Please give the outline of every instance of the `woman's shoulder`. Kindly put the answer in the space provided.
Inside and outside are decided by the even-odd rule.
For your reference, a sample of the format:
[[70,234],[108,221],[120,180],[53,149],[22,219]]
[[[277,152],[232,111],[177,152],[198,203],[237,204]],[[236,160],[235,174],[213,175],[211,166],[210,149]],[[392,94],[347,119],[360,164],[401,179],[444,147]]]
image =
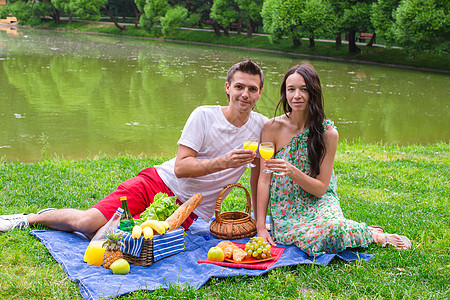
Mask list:
[[327,140],[332,141],[332,140],[336,142],[339,140],[339,134],[335,126],[334,127],[334,122],[330,120],[324,120],[324,139]]
[[264,129],[267,130],[278,130],[282,128],[285,124],[286,120],[285,121],[286,117],[285,115],[281,115],[267,120],[264,124]]
[[324,119],[322,123],[323,125],[324,131],[328,131],[331,128],[337,131],[337,130],[336,126],[335,126],[333,121],[330,119]]

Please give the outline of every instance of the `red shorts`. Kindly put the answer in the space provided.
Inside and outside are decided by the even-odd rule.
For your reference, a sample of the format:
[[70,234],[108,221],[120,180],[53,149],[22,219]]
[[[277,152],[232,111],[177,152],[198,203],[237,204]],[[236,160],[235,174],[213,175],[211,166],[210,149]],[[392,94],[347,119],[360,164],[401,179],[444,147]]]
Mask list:
[[[168,194],[170,196],[174,195],[170,189],[165,184],[160,177],[155,168],[151,167],[140,171],[136,176],[120,184],[116,190],[91,207],[98,209],[109,221],[117,209],[121,205],[120,200],[120,196],[126,196],[129,208],[131,213],[135,219],[138,219],[140,215],[152,202],[155,195],[160,192]],[[194,213],[191,213],[189,217],[185,220],[181,226],[186,229],[198,218]],[[177,200],[178,205],[183,203],[177,199]]]

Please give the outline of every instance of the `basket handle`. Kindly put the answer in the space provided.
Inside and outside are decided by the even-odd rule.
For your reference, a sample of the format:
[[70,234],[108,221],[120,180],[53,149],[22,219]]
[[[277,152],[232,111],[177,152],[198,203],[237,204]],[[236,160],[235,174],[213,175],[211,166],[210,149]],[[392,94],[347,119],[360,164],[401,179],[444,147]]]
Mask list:
[[251,203],[251,198],[249,193],[246,188],[242,185],[238,183],[234,183],[236,184],[229,184],[225,186],[219,194],[216,202],[215,211],[215,217],[218,222],[221,222],[221,216],[220,218],[221,209],[221,205],[223,200],[223,196],[226,191],[231,188],[236,187],[242,188],[245,191],[247,200],[246,208],[245,212],[250,215]]

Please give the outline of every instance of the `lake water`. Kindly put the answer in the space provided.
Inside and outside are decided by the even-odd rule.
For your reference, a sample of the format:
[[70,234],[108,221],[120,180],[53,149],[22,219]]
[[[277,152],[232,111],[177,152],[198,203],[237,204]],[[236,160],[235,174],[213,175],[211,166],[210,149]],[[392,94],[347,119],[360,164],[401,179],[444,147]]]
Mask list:
[[233,63],[250,58],[257,62],[265,72],[264,90],[255,110],[272,118],[279,95],[279,87],[285,72],[293,65],[305,61],[312,63],[320,75],[324,91],[326,116],[336,122],[342,140],[359,140],[364,143],[427,144],[449,140],[450,134],[449,110],[450,100],[449,75],[445,74],[397,68],[305,58],[287,55],[121,37],[114,37],[25,29],[10,32],[0,31],[0,156],[9,161],[31,162],[41,159],[44,152],[49,156],[57,155],[69,159],[81,159],[99,154],[114,155],[121,154],[172,155],[176,153],[176,143],[186,120],[193,109],[200,105],[227,105],[224,87],[226,72]]

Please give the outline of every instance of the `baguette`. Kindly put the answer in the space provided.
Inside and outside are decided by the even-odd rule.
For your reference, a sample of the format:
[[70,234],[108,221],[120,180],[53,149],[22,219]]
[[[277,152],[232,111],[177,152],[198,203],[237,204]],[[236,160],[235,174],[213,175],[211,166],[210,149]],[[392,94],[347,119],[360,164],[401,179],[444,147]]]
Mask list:
[[194,209],[198,207],[202,200],[202,194],[198,193],[194,195],[180,206],[173,214],[166,219],[166,220],[169,225],[169,231],[172,230],[177,229],[188,217],[193,211]]

